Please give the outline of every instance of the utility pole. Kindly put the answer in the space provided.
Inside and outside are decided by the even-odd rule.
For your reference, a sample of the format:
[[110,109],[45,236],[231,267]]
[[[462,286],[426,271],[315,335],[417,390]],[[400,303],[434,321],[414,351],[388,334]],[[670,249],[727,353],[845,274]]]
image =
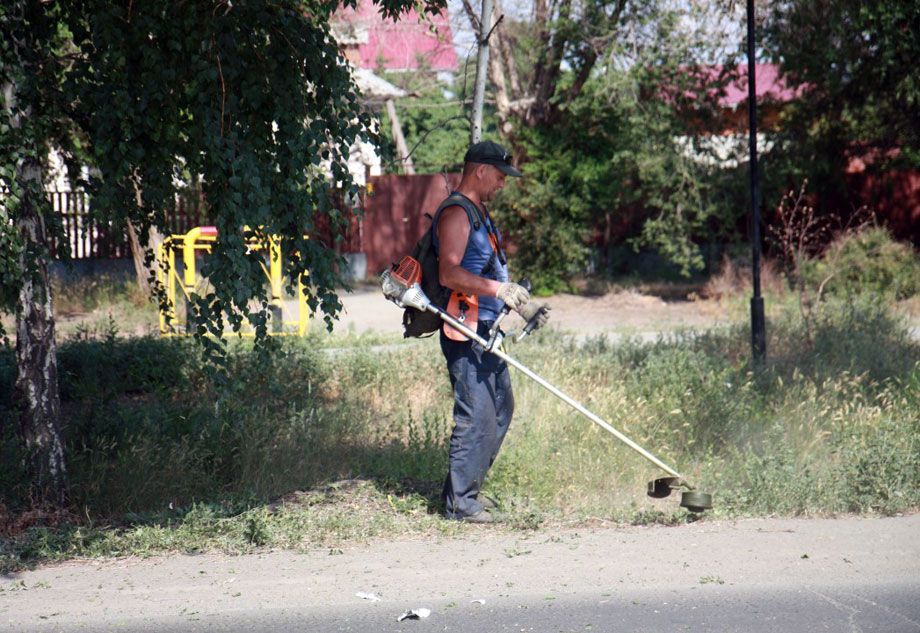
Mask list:
[[480,19],[480,30],[478,42],[477,69],[474,91],[471,134],[471,145],[480,142],[482,135],[482,121],[489,53],[489,43],[488,38],[491,28],[491,20],[493,4],[493,0],[482,0],[482,7]]
[[761,257],[757,149],[756,104],[755,37],[754,0],[747,0],[747,42],[749,101],[749,119],[750,135],[749,139],[750,153],[751,204],[752,238],[752,275],[753,295],[751,301],[751,328],[752,354],[755,362],[763,362],[766,354],[766,344],[764,303],[761,294]]
[[414,166],[402,128],[396,111],[395,104],[393,99],[387,99],[385,103],[386,110],[391,122],[393,135],[395,140],[399,156],[406,174],[411,175],[415,174]]

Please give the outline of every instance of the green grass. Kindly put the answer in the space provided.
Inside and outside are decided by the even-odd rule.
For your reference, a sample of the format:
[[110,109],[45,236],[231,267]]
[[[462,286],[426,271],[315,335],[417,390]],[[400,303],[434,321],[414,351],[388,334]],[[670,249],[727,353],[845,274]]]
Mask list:
[[148,334],[157,331],[157,312],[154,302],[140,291],[134,280],[115,276],[98,276],[76,277],[65,275],[53,280],[54,309],[59,341],[74,338],[94,338],[113,332],[128,335]]
[[[62,344],[59,355],[71,508],[49,516],[28,505],[12,423],[0,427],[0,536],[0,571],[77,556],[142,555],[176,551],[247,552],[269,547],[336,550],[349,542],[408,534],[460,534],[483,529],[441,519],[439,494],[446,466],[452,400],[437,341],[316,333],[304,340],[284,339],[280,355],[261,360],[244,341],[231,347],[228,382],[216,381],[190,341],[119,337],[110,331],[76,337]],[[920,509],[920,346],[908,337],[905,324],[877,302],[829,300],[810,312],[807,322],[793,303],[769,313],[767,364],[751,367],[749,327],[745,324],[694,335],[674,333],[654,343],[616,342],[600,337],[577,344],[575,338],[540,332],[508,351],[676,469],[700,489],[714,494],[714,508],[702,518],[895,513]],[[646,481],[663,475],[642,458],[519,373],[512,373],[517,408],[509,435],[485,488],[502,503],[507,518],[498,531],[605,522],[680,524],[700,518],[679,508],[677,496],[657,501],[644,496]],[[13,367],[11,350],[0,350],[0,417],[9,418]]]

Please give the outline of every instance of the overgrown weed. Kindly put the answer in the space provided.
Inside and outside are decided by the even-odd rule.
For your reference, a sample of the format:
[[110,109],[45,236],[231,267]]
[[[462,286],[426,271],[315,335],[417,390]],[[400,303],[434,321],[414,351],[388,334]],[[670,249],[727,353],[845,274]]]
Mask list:
[[116,330],[127,334],[153,333],[157,327],[157,312],[153,300],[142,292],[134,280],[115,275],[77,276],[66,274],[53,278],[52,285],[54,312],[60,339],[94,337]]

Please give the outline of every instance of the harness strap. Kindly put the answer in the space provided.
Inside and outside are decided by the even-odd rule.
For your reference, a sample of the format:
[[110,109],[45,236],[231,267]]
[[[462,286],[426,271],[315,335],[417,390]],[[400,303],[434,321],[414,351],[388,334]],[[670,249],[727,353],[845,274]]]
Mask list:
[[[439,207],[435,215],[432,227],[436,226],[440,213],[449,206],[461,206],[467,213],[471,228],[467,244],[468,249],[474,231],[478,231],[483,223],[483,219],[478,206],[466,196],[460,192],[454,191]],[[490,216],[486,210],[486,225],[487,235],[493,251],[488,261],[480,273],[480,276],[485,276],[491,273],[495,266],[495,259],[498,258],[502,265],[506,264],[506,258],[500,246],[496,232]]]

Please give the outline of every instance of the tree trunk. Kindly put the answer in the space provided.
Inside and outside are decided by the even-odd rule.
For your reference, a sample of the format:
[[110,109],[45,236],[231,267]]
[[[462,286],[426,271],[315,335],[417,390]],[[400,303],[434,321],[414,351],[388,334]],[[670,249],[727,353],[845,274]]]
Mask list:
[[391,121],[392,132],[397,147],[397,151],[403,164],[406,175],[415,175],[414,164],[395,108],[394,99],[387,99],[385,103],[387,113]]
[[484,107],[485,86],[487,77],[489,54],[489,43],[488,36],[491,29],[492,19],[492,0],[482,0],[482,11],[479,22],[480,26],[478,39],[477,60],[477,68],[474,91],[474,98],[472,110],[471,144],[475,144],[481,141],[483,107]]
[[[39,201],[34,199],[34,191],[41,191],[42,174],[38,160],[33,158],[26,161],[22,168],[21,175],[24,182],[38,182],[38,188],[27,188],[28,195],[15,222],[27,246],[20,260],[22,270],[33,271],[32,275],[27,274],[20,295],[21,312],[17,315],[16,334],[17,377],[14,385],[13,404],[18,414],[19,432],[26,453],[25,464],[32,486],[33,501],[41,504],[50,503],[60,505],[65,504],[65,465],[64,446],[59,424],[60,406],[54,320],[52,308],[52,294],[47,260],[39,254],[48,252],[47,232]],[[32,261],[26,261],[32,251]]]
[[[164,240],[163,236],[155,226],[150,227],[146,243],[141,243],[140,236],[134,224],[128,219],[127,224],[127,231],[135,270],[137,285],[146,296],[152,296],[153,292],[152,280],[156,278],[156,262],[155,258],[157,250]],[[138,209],[144,209],[142,190],[137,178],[132,178],[133,185]],[[152,252],[154,258],[148,261],[147,256],[148,251]]]
[[[17,132],[25,129],[20,157],[16,162],[14,179],[21,192],[21,201],[12,214],[12,226],[20,233],[24,247],[17,259],[22,278],[17,307],[15,352],[17,371],[12,397],[13,410],[24,452],[24,466],[29,477],[33,503],[62,505],[66,502],[64,445],[60,428],[60,402],[51,286],[48,266],[50,245],[44,214],[51,212],[44,193],[42,164],[43,144],[33,133],[42,126],[31,103],[19,104],[16,71],[14,67],[3,85],[4,100],[11,127]],[[12,38],[8,43],[19,62],[19,67],[27,72],[42,72],[33,67],[35,47],[28,36],[43,29],[41,15],[33,16],[25,2],[16,7],[16,17],[26,23],[26,16],[35,21],[18,31],[28,35]]]
[[151,227],[146,244],[142,244],[137,230],[132,222],[128,220],[127,227],[128,237],[135,270],[137,285],[146,296],[152,296],[153,288],[150,281],[156,277],[156,260],[152,260],[148,266],[147,255],[148,249],[155,254],[159,246],[163,241],[163,236],[155,227]]

